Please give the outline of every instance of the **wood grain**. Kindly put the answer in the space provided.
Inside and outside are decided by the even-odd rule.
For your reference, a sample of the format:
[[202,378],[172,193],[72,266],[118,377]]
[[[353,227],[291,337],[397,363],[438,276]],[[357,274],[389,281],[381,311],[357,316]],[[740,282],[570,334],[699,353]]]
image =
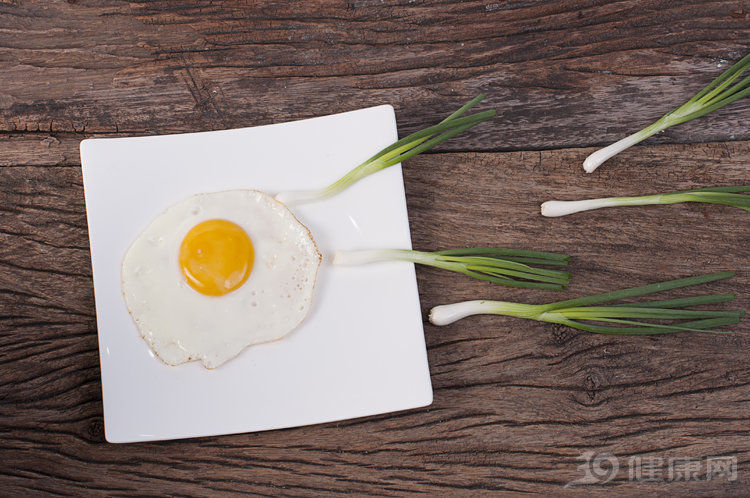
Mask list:
[[[0,494],[120,495],[125,494],[207,495],[244,492],[264,495],[375,494],[491,495],[500,492],[661,494],[746,495],[750,481],[750,430],[748,426],[750,375],[746,357],[750,342],[750,321],[745,320],[729,335],[680,334],[662,337],[608,337],[504,317],[474,317],[443,328],[425,325],[435,401],[429,408],[336,423],[278,431],[147,444],[113,445],[104,442],[95,317],[82,187],[74,136],[46,137],[44,133],[0,136],[0,150],[12,151],[15,163],[0,168]],[[501,288],[431,269],[417,270],[423,312],[435,305],[479,296],[538,302],[705,272],[735,269],[737,278],[705,287],[707,291],[738,292],[737,300],[722,307],[750,309],[749,239],[750,219],[745,211],[719,206],[681,205],[602,210],[553,220],[537,215],[542,200],[617,193],[623,195],[720,184],[748,183],[749,141],[632,148],[590,176],[581,172],[580,162],[591,149],[496,153],[441,153],[414,158],[404,168],[414,247],[429,249],[477,243],[562,251],[572,255],[573,285],[564,293]],[[669,457],[735,456],[739,459],[738,481],[640,483],[628,481],[626,458],[639,455]],[[577,458],[586,449],[621,456],[621,472],[606,486],[564,489],[565,483],[582,476]]]
[[[750,49],[750,8],[746,0],[655,0],[520,2],[446,1],[250,2],[201,0],[190,2],[140,2],[72,0],[25,0],[0,3],[0,131],[148,134],[207,130],[263,124],[339,112],[387,102],[396,106],[403,134],[434,123],[480,92],[488,93],[487,106],[498,109],[497,126],[485,126],[441,146],[441,150],[464,151],[534,150],[606,144],[646,125],[682,102]],[[651,144],[750,139],[750,131],[745,125],[749,103],[741,103],[650,139]]]
[[[417,273],[423,312],[435,305],[478,296],[538,302],[704,272],[734,269],[736,278],[707,286],[706,291],[737,292],[737,300],[718,307],[750,310],[750,220],[744,211],[720,206],[682,205],[603,210],[552,220],[537,214],[541,200],[616,194],[628,195],[719,184],[747,184],[750,158],[749,102],[743,102],[659,135],[609,162],[592,175],[583,174],[579,165],[592,146],[607,143],[641,127],[682,102],[750,49],[750,5],[744,0],[391,1],[310,2],[55,0],[0,0],[0,496],[55,495],[209,495],[247,493],[263,495],[403,494],[490,495],[506,492],[647,495],[747,495],[750,488],[750,369],[747,364],[750,321],[745,320],[729,335],[682,334],[655,338],[608,337],[503,317],[474,317],[443,328],[425,326],[435,402],[428,408],[337,423],[279,431],[146,444],[111,445],[104,442],[95,313],[78,146],[81,138],[211,130],[293,120],[390,102],[396,108],[401,136],[438,120],[481,91],[489,95],[482,107],[498,109],[498,118],[404,165],[413,244],[424,249],[487,244],[561,251],[572,255],[573,284],[563,293],[507,289],[422,267]],[[644,483],[628,481],[627,458],[635,456],[664,458],[701,457],[730,454],[738,458],[738,480]],[[581,475],[578,458],[584,450],[620,456],[620,472],[605,486],[564,488]]]

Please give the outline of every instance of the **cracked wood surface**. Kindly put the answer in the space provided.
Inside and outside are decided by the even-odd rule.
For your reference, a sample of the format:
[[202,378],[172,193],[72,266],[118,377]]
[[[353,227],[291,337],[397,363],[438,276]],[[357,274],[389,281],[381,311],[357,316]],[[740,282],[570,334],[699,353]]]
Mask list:
[[[602,494],[747,495],[750,488],[749,369],[750,321],[745,319],[730,335],[681,334],[665,337],[609,337],[505,317],[473,317],[443,328],[424,326],[436,401],[429,408],[336,423],[278,431],[145,444],[111,445],[104,442],[95,313],[78,144],[82,138],[196,131],[271,123],[391,102],[396,109],[401,136],[442,118],[478,92],[486,93],[499,118],[441,146],[441,152],[413,158],[403,166],[414,248],[429,249],[471,245],[495,245],[564,252],[572,255],[573,284],[563,293],[502,288],[433,269],[417,268],[422,308],[476,297],[541,302],[705,272],[735,269],[736,278],[706,286],[706,292],[736,292],[739,298],[716,308],[750,310],[748,214],[730,207],[686,204],[603,210],[552,220],[537,214],[542,200],[637,194],[722,184],[749,184],[750,143],[747,102],[669,130],[610,161],[592,175],[583,174],[580,163],[592,148],[646,125],[687,98],[750,48],[750,6],[744,1],[381,2],[364,0],[338,5],[324,3],[53,1],[0,1],[0,315],[0,495],[51,494],[74,495],[251,493],[272,495],[429,493],[471,495],[517,492]],[[738,480],[640,483],[628,481],[628,457],[663,458],[665,478],[668,458],[699,458],[729,454],[738,457]],[[619,474],[605,486],[563,488],[582,475],[577,457],[587,450],[621,456]]]
[[[104,442],[96,328],[82,185],[73,140],[35,136],[28,140],[0,137],[0,147],[18,156],[52,163],[0,168],[0,187],[4,204],[0,219],[0,292],[3,304],[0,364],[2,422],[0,444],[0,494],[23,494],[41,491],[69,494],[248,492],[285,495],[348,493],[397,494],[410,492],[476,494],[503,491],[563,492],[565,483],[580,477],[578,455],[587,450],[621,455],[621,471],[606,487],[584,488],[591,493],[608,489],[631,494],[746,494],[750,480],[750,433],[749,429],[750,375],[746,357],[750,342],[750,322],[744,320],[730,335],[688,334],[660,337],[609,337],[504,317],[474,317],[446,327],[424,327],[436,400],[428,408],[355,420],[287,430],[148,444],[112,445]],[[748,214],[729,207],[685,204],[596,211],[553,220],[538,216],[538,203],[551,197],[576,198],[587,195],[627,194],[719,184],[747,183],[750,142],[638,147],[627,151],[591,176],[581,173],[580,162],[591,149],[496,153],[440,153],[414,158],[403,167],[415,248],[447,248],[472,243],[554,250],[572,254],[573,285],[563,293],[502,288],[438,270],[417,268],[422,312],[437,304],[479,297],[540,302],[699,273],[733,269],[739,273],[734,279],[706,286],[705,292],[738,292],[737,301],[717,307],[750,310]],[[668,458],[728,455],[739,458],[738,481],[718,479],[709,482],[629,483],[625,459],[634,456],[664,458],[664,476]]]
[[[684,101],[750,49],[750,8],[746,1],[683,1],[431,2],[355,1],[346,3],[306,2],[190,2],[54,1],[30,0],[0,3],[0,122],[0,130],[148,134],[233,128],[316,116],[390,102],[397,108],[402,133],[439,120],[479,92],[487,93],[487,105],[496,108],[504,125],[480,129],[442,145],[442,151],[503,151],[585,146],[608,143],[649,124]],[[703,119],[701,124],[689,123],[651,139],[651,143],[689,143],[713,140],[750,139],[750,130],[741,124],[749,105],[741,103]]]

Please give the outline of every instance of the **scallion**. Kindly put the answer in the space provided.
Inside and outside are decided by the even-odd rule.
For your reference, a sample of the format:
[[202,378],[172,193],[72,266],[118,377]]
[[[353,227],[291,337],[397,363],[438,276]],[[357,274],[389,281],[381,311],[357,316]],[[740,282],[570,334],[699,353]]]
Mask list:
[[672,192],[645,196],[600,198],[574,201],[559,201],[555,200],[544,202],[541,206],[541,214],[548,217],[557,217],[588,210],[610,207],[632,206],[662,204],[670,204],[688,202],[697,202],[727,205],[750,211],[750,195],[743,194],[743,192],[750,192],[750,185],[734,186],[716,187]]
[[704,115],[727,105],[739,99],[750,95],[750,75],[734,83],[739,78],[750,68],[750,53],[728,69],[683,105],[666,114],[651,125],[617,142],[595,152],[586,158],[583,164],[584,170],[589,173],[593,172],[604,162],[618,153],[672,126],[686,122]]
[[558,270],[539,268],[529,265],[565,266],[568,262],[568,256],[554,253],[498,248],[466,248],[432,252],[398,249],[380,249],[336,252],[334,259],[336,265],[349,266],[384,261],[406,261],[461,273],[474,278],[512,287],[560,290],[569,283],[570,273]]
[[[430,322],[436,325],[446,325],[468,316],[478,314],[495,314],[529,319],[564,325],[593,333],[645,335],[662,334],[686,331],[725,333],[712,328],[738,323],[745,311],[709,311],[684,309],[694,306],[732,301],[735,294],[716,294],[657,301],[650,301],[603,306],[597,306],[602,303],[625,299],[727,279],[733,276],[733,272],[724,272],[680,279],[600,294],[582,298],[538,305],[498,301],[470,301],[434,307],[430,313]],[[658,323],[642,321],[659,319]]]
[[449,139],[496,115],[494,109],[462,117],[461,116],[483,99],[484,95],[480,94],[438,124],[412,134],[383,149],[330,185],[320,189],[308,191],[292,191],[279,193],[275,198],[286,204],[297,204],[325,199],[339,193],[364,177],[404,161]]

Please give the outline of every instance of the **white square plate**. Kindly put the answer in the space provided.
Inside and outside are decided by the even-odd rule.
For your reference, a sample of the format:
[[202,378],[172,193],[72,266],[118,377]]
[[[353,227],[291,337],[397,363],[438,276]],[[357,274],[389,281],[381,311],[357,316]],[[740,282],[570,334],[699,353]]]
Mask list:
[[382,247],[411,248],[401,168],[397,165],[364,179],[335,198],[291,208],[297,217],[310,229],[323,256],[311,312],[301,326],[280,341],[254,346],[215,370],[207,370],[196,362],[168,367],[152,354],[128,313],[121,293],[120,266],[127,248],[152,219],[179,200],[197,193],[243,188],[261,190],[273,194],[283,190],[307,189],[326,185],[398,138],[393,107],[382,106],[290,123],[221,131],[150,137],[84,140],[80,145],[92,259],[99,341],[106,440],[113,443],[182,438],[274,429],[321,423],[425,406],[433,402],[415,274],[413,264],[387,263],[356,268],[330,266],[333,250]]

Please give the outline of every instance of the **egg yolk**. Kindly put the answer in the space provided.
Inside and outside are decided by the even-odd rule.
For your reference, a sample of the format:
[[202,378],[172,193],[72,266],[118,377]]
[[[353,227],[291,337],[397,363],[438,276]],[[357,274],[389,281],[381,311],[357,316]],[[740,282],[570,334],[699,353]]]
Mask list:
[[248,235],[240,226],[227,220],[213,219],[197,224],[187,233],[181,244],[179,254],[179,263],[181,271],[192,288],[205,295],[220,296],[235,290],[245,282],[251,272],[254,260],[254,248]]

